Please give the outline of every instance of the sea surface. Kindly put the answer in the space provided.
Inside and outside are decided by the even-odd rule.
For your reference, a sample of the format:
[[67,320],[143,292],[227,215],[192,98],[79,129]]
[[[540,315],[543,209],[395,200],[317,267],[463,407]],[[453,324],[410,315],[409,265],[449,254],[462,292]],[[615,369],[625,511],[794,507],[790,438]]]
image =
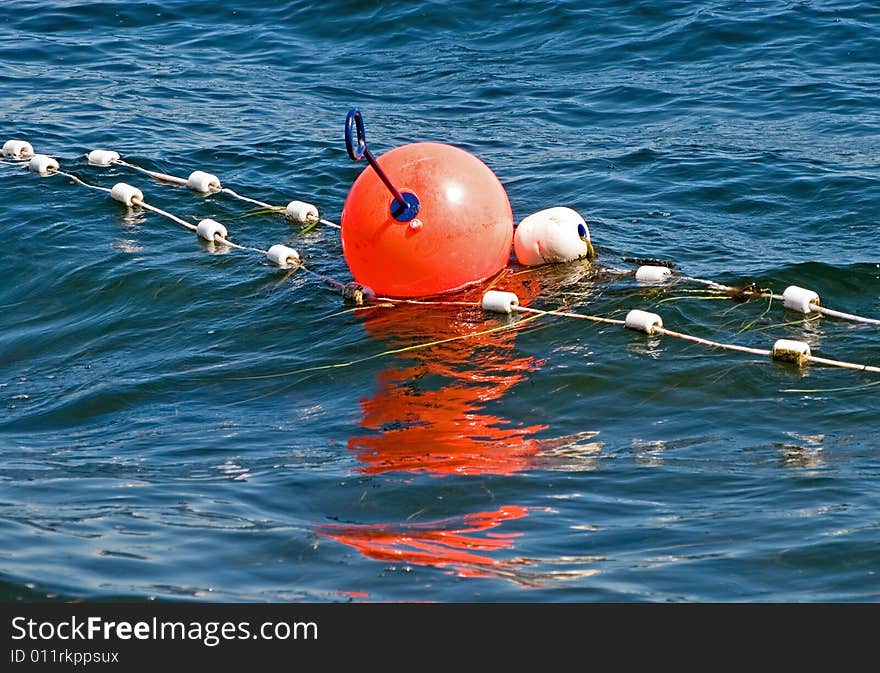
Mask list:
[[[186,229],[152,212],[126,207],[61,175],[43,177],[0,164],[0,601],[72,600],[486,602],[874,602],[880,598],[880,375],[812,365],[805,367],[557,316],[505,319],[463,306],[353,307],[312,273],[275,269],[258,255],[203,245]],[[659,313],[668,328],[718,341],[768,349],[780,337],[807,340],[816,355],[863,364],[880,364],[880,328],[786,311],[775,301],[736,302],[686,281],[650,287],[634,282],[632,258],[661,258],[688,276],[781,291],[791,284],[814,289],[827,307],[880,318],[880,9],[875,1],[474,2],[251,2],[3,0],[0,16],[0,140],[24,138],[88,184],[130,183],[144,190],[147,202],[192,223],[209,216],[226,224],[236,242],[260,248],[282,242],[299,249],[311,271],[350,282],[337,229],[325,225],[311,231],[223,194],[203,197],[121,166],[90,167],[83,155],[93,148],[116,150],[130,163],[184,177],[197,168],[218,175],[228,188],[273,205],[299,199],[317,204],[326,219],[337,223],[349,188],[366,166],[347,157],[342,131],[349,108],[361,108],[374,155],[417,140],[449,143],[479,156],[506,187],[516,222],[542,208],[567,205],[586,217],[599,259],[525,271],[512,264],[507,279],[530,306],[618,318],[634,307]]]

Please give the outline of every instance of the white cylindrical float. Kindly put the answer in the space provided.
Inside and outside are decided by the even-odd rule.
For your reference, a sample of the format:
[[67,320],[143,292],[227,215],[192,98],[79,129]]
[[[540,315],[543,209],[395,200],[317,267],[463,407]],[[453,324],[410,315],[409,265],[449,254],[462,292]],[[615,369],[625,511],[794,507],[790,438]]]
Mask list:
[[228,239],[228,233],[226,227],[222,224],[212,219],[207,218],[200,221],[197,227],[197,233],[199,237],[207,241],[215,242],[218,236],[223,239]]
[[28,167],[29,171],[43,175],[47,175],[52,172],[59,169],[59,164],[57,160],[46,155],[38,154],[32,157],[28,163]]
[[115,162],[120,160],[120,154],[114,151],[96,149],[89,152],[86,156],[88,163],[92,165],[106,167],[111,165]]
[[774,344],[772,350],[772,359],[777,361],[788,362],[799,365],[804,365],[807,361],[807,357],[811,356],[811,350],[808,344],[805,342],[795,340],[779,339]]
[[304,224],[308,224],[319,221],[320,217],[319,212],[316,206],[305,202],[294,200],[286,206],[284,214],[288,219]]
[[570,261],[592,255],[589,230],[583,218],[573,209],[565,207],[552,207],[535,213],[523,219],[516,228],[514,234],[514,252],[519,263],[528,266]]
[[5,157],[15,159],[26,159],[32,157],[34,154],[33,147],[29,142],[21,140],[7,140],[2,147],[2,156]]
[[483,295],[481,306],[484,311],[509,314],[513,312],[514,308],[519,306],[519,300],[516,294],[509,292],[490,290]]
[[625,319],[625,324],[626,328],[643,332],[650,335],[654,334],[657,328],[663,328],[663,322],[660,316],[656,314],[640,310],[634,310],[629,311]]
[[270,247],[266,254],[268,260],[280,267],[287,268],[297,265],[301,259],[297,251],[290,247],[279,244]]
[[198,170],[192,172],[189,176],[186,182],[186,186],[190,189],[197,192],[207,194],[221,189],[221,183],[217,176]]
[[651,283],[664,281],[670,277],[672,273],[671,269],[665,266],[643,265],[638,268],[635,273],[635,279],[639,282]]
[[819,305],[820,301],[819,295],[814,291],[796,286],[789,286],[783,293],[783,303],[786,308],[797,311],[804,314],[810,314],[813,310],[812,304]]
[[138,203],[143,201],[144,197],[141,190],[126,183],[116,183],[111,190],[111,198],[120,202],[130,207]]

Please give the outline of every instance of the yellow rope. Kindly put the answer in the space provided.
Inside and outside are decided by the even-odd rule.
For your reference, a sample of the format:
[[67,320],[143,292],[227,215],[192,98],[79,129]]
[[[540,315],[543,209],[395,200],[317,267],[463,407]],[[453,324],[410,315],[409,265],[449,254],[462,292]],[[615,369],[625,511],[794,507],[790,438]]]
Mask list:
[[419,350],[456,341],[500,332],[518,328],[534,320],[550,313],[542,312],[531,317],[522,319],[512,324],[502,325],[494,328],[434,341],[388,350],[355,360],[311,367],[274,374],[231,378],[231,380],[256,380],[276,378],[332,369],[343,368],[380,358],[392,355]]
[[[815,316],[809,317],[804,317],[803,319],[769,325],[761,327],[752,328],[750,332],[757,332],[770,330],[783,327],[798,326],[808,323],[815,322],[821,318],[817,313]],[[751,323],[735,334],[739,334],[750,328],[757,320]]]

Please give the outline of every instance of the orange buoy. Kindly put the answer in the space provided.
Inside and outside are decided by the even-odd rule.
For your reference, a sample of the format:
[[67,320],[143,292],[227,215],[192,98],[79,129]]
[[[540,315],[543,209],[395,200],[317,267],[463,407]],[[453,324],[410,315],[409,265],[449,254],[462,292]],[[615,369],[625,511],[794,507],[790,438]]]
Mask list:
[[[367,150],[359,111],[353,110],[349,115],[346,140],[353,160],[365,155],[371,164],[355,181],[345,201],[341,218],[343,253],[354,278],[380,295],[395,297],[424,297],[453,291],[488,278],[502,269],[509,260],[513,235],[513,216],[506,192],[494,173],[477,157],[454,146],[430,142],[409,144],[392,150],[375,160]],[[351,136],[356,121],[360,153],[353,150],[354,142]]]

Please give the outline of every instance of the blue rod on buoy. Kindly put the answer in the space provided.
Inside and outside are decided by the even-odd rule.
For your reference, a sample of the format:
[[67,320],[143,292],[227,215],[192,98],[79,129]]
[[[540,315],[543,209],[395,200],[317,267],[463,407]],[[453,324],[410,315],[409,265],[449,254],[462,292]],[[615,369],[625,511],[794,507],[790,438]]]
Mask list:
[[347,115],[345,129],[345,140],[348,153],[352,161],[358,161],[364,156],[395,199],[391,207],[391,215],[400,222],[408,222],[414,219],[419,212],[420,204],[418,197],[410,192],[401,193],[393,184],[379,165],[376,159],[367,147],[362,112],[357,108],[352,108]]

